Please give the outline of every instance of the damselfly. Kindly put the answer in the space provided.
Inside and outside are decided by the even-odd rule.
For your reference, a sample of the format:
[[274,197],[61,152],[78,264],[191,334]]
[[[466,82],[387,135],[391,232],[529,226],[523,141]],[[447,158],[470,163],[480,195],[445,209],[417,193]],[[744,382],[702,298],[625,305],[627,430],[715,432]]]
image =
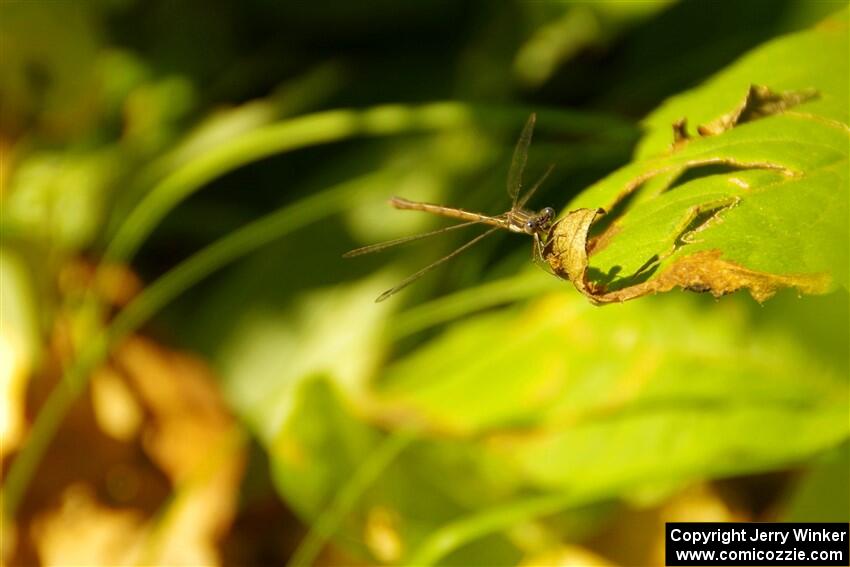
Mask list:
[[499,229],[503,229],[532,236],[534,241],[533,254],[534,260],[545,264],[543,257],[544,242],[555,216],[555,210],[548,206],[537,213],[523,208],[553,169],[551,165],[536,184],[520,197],[523,173],[537,115],[531,114],[523,129],[514,151],[507,179],[507,192],[512,201],[511,210],[496,216],[491,216],[446,206],[412,201],[395,196],[389,201],[392,206],[399,209],[416,210],[461,220],[465,222],[425,233],[367,246],[347,252],[343,257],[351,257],[385,250],[389,248],[457,229],[475,225],[488,225],[492,227],[442,258],[419,270],[379,296],[375,302],[381,302],[409,285],[436,267],[448,261]]

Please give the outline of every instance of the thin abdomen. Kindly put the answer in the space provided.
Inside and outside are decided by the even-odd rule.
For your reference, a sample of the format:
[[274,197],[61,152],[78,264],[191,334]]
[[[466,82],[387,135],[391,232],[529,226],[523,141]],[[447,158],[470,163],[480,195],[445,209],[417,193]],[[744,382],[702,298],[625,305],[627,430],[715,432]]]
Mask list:
[[442,216],[467,221],[478,222],[502,228],[507,228],[507,221],[501,217],[493,217],[460,209],[433,204],[412,201],[398,197],[392,197],[390,200],[391,205],[397,209],[416,210],[423,211]]

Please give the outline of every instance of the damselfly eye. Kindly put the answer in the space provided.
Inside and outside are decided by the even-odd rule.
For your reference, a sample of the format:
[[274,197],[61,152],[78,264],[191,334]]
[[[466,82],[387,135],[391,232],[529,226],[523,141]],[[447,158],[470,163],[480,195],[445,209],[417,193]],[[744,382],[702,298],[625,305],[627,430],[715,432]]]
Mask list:
[[534,220],[530,220],[525,223],[525,231],[530,234],[532,234],[535,232],[536,224]]
[[541,212],[541,217],[542,215],[545,219],[550,220],[555,217],[555,211],[554,209],[550,207],[545,207]]

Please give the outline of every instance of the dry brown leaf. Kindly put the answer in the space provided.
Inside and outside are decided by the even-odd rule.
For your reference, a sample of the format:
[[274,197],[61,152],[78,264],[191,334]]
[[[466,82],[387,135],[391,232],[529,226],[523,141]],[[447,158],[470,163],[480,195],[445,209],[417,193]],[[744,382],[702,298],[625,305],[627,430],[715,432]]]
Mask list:
[[163,348],[152,341],[138,337],[132,337],[118,348],[113,356],[115,363],[123,370],[149,415],[149,423],[142,440],[143,446],[176,487],[175,498],[159,522],[155,545],[148,549],[144,558],[147,563],[218,564],[217,543],[233,519],[243,464],[241,437],[236,425],[228,413],[214,386],[214,378],[204,363],[195,357]]
[[73,484],[63,492],[59,507],[40,514],[31,524],[30,535],[36,544],[39,559],[44,566],[85,565],[135,565],[140,561],[142,550],[147,533],[143,514],[136,510],[128,509],[113,509],[99,503],[93,489],[87,484]]
[[572,282],[579,291],[592,300],[595,296],[586,277],[588,261],[587,242],[588,232],[595,219],[605,212],[601,209],[578,209],[570,212],[555,223],[551,229],[543,255],[557,276]]
[[198,357],[168,349],[148,339],[132,336],[114,351],[110,365],[97,370],[93,377],[91,395],[81,397],[70,412],[37,473],[17,518],[17,547],[8,559],[10,564],[75,564],[98,565],[144,564],[221,564],[219,544],[234,518],[244,460],[242,434],[217,393],[214,376]]

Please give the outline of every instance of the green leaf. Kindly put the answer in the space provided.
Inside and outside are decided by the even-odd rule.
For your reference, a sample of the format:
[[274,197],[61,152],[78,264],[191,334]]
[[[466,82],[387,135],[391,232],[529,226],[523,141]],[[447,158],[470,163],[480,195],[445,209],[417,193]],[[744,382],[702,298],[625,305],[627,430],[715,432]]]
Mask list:
[[[759,301],[769,298],[778,289],[791,286],[803,293],[822,293],[848,284],[848,150],[850,146],[848,83],[848,50],[847,15],[846,11],[811,30],[790,35],[763,45],[693,91],[671,99],[644,121],[649,129],[638,151],[636,160],[589,188],[570,204],[569,208],[606,209],[610,217],[596,224],[586,245],[590,254],[589,266],[578,270],[565,260],[584,244],[585,232],[568,232],[566,223],[555,227],[548,261],[559,275],[569,278],[595,302],[621,301],[679,287],[722,294],[745,288]],[[699,131],[718,135],[687,136],[683,120],[704,125]],[[676,143],[670,129],[675,123]]]
[[[354,552],[384,562],[405,564],[404,558],[441,525],[495,500],[510,480],[497,469],[487,471],[488,464],[475,449],[467,444],[421,440],[411,433],[387,434],[360,419],[327,377],[319,376],[302,381],[293,392],[294,410],[280,429],[278,438],[268,446],[275,483],[282,495],[312,525],[311,532],[289,565],[311,565],[324,540],[333,536]],[[441,564],[451,565],[499,564],[517,562],[519,552],[501,535],[489,535]],[[456,476],[453,485],[442,484],[439,479]]]
[[[783,324],[775,322],[799,300],[788,294],[755,311],[744,301],[713,302],[696,296],[667,296],[596,309],[574,293],[548,294],[527,308],[476,316],[454,327],[387,369],[377,416],[404,416],[438,439],[467,439],[503,466],[500,473],[516,480],[510,497],[505,497],[439,529],[413,555],[434,562],[466,541],[562,510],[612,499],[664,494],[688,482],[773,470],[799,463],[845,440],[850,432],[846,366],[825,359],[820,347],[804,347],[797,337],[809,327],[786,316]],[[842,293],[815,300],[828,303],[830,312],[843,314],[847,299]],[[830,317],[820,322],[844,337],[847,324]]]
[[[247,304],[233,323],[217,356],[224,378],[224,388],[229,400],[264,441],[271,444],[277,438],[290,413],[296,409],[292,395],[301,381],[323,375],[331,376],[336,384],[355,399],[361,395],[366,379],[373,374],[382,354],[381,334],[383,324],[389,312],[388,307],[373,305],[375,293],[389,285],[386,273],[354,285],[320,289],[304,296],[290,309],[270,309],[268,304]],[[359,328],[359,333],[351,333],[351,328]],[[254,289],[252,293],[259,295],[261,291]]]
[[796,491],[786,504],[787,508],[781,520],[791,522],[846,522],[850,521],[850,508],[847,504],[850,500],[850,485],[847,473],[850,468],[850,444],[846,443],[826,453],[814,462],[813,465],[799,481]]
[[[652,416],[676,407],[687,408],[686,415],[716,415],[719,407],[734,413],[755,410],[786,412],[788,418],[804,411],[816,415],[821,407],[846,408],[846,385],[838,368],[824,367],[817,357],[797,345],[792,333],[752,330],[753,317],[737,302],[722,310],[703,311],[694,300],[652,300],[597,309],[570,294],[549,295],[525,310],[481,315],[459,324],[386,370],[382,398],[384,403],[404,408],[436,431],[476,436],[486,432],[544,427],[570,430],[583,424],[609,422],[620,413],[628,420],[647,411]],[[788,445],[774,446],[766,442],[764,448],[784,455]],[[833,435],[846,429],[845,425],[823,429]]]

